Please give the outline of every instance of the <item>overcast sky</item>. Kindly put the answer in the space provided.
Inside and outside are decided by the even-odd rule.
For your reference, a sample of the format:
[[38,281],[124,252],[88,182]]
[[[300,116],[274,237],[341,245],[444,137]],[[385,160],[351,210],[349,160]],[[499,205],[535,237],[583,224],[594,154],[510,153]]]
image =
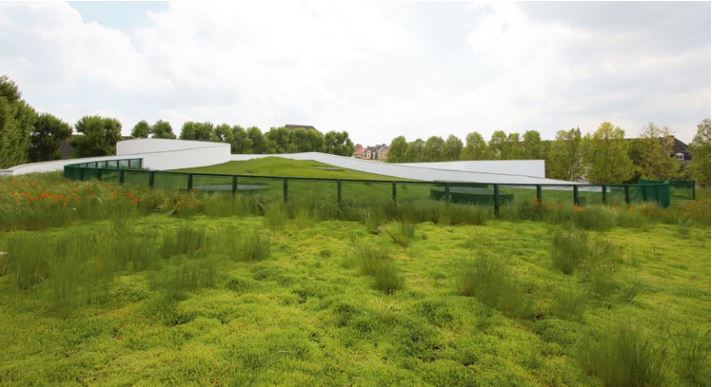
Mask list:
[[263,131],[284,124],[311,124],[321,130],[347,130],[355,142],[371,144],[390,141],[394,136],[405,135],[408,140],[453,134],[463,137],[475,129],[488,138],[494,130],[516,131],[539,130],[545,139],[552,139],[557,131],[578,126],[585,132],[594,130],[602,121],[610,121],[626,130],[627,136],[636,136],[649,121],[668,127],[685,142],[692,139],[698,122],[710,115],[710,3],[520,3],[498,4],[472,3],[358,3],[253,1],[249,3],[0,3],[0,70],[18,83],[25,99],[39,111],[52,113],[71,123],[87,113],[120,118],[126,135],[139,119],[171,121],[177,133],[186,119],[260,127]]

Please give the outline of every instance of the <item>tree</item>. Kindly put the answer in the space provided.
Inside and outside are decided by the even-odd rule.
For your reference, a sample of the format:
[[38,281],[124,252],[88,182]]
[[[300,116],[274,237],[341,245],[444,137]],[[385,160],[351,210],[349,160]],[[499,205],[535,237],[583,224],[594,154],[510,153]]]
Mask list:
[[508,134],[507,138],[504,149],[505,149],[503,159],[508,160],[517,160],[522,158],[523,154],[522,149],[522,145],[520,141],[520,135],[516,132]]
[[278,154],[291,152],[294,147],[291,144],[292,139],[288,128],[284,127],[280,127],[276,128],[272,127],[268,132],[264,134],[264,138],[266,142],[267,148],[264,152],[259,153],[269,153]]
[[[355,149],[353,143],[349,137],[348,132],[344,131],[328,131],[324,136],[324,151],[327,153],[344,156],[349,156],[353,155]],[[390,158],[390,152],[389,155]]]
[[299,127],[297,128],[289,129],[290,146],[288,147],[289,153],[302,152],[318,152],[323,150],[324,144],[324,139],[322,133],[313,128],[305,128]]
[[625,132],[618,127],[614,127],[610,122],[604,122],[593,135],[589,134],[583,139],[583,152],[588,181],[593,183],[600,184],[622,183],[627,181],[632,177],[634,169],[633,164],[628,155],[628,145],[624,138]]
[[27,162],[32,127],[37,115],[33,108],[28,105],[25,101],[21,99],[21,94],[16,84],[6,76],[0,76],[0,168],[4,168]]
[[646,179],[669,180],[675,177],[679,174],[681,166],[679,162],[675,159],[673,154],[674,137],[671,136],[668,127],[660,128],[653,123],[647,125],[641,134],[640,138],[635,141],[631,148],[639,148],[638,152],[629,152],[629,156],[632,153],[637,154],[635,158],[631,158],[634,163],[641,178]]
[[121,138],[121,123],[117,120],[113,118],[107,118],[96,115],[92,116],[84,116],[74,125],[77,132],[84,135],[73,137],[71,141],[78,157],[86,157],[112,155],[115,154],[115,145]]
[[252,144],[253,154],[264,154],[268,153],[268,145],[264,135],[262,133],[259,128],[255,127],[251,127],[247,129],[247,134]]
[[535,130],[529,130],[524,133],[523,138],[522,157],[525,159],[536,160],[543,159],[543,152],[541,138],[539,132]]
[[167,139],[175,139],[176,137],[171,126],[168,122],[162,120],[158,120],[151,128],[151,134],[152,138]]
[[59,159],[60,157],[58,150],[61,142],[69,137],[72,133],[72,129],[70,125],[49,113],[45,113],[38,116],[34,123],[30,141],[29,154],[30,161],[45,161]]
[[415,141],[408,143],[408,145],[405,154],[405,158],[402,162],[417,162],[425,160],[423,154],[424,152],[424,141],[421,139],[416,139]]
[[423,161],[442,161],[442,152],[444,144],[444,140],[438,136],[432,136],[426,140],[423,149],[423,153],[422,157]]
[[181,132],[180,139],[184,140],[207,141],[216,141],[217,139],[215,136],[213,124],[209,122],[200,122],[188,121],[183,124]]
[[144,120],[141,120],[134,126],[131,133],[131,137],[134,138],[148,138],[149,134],[150,134],[151,128],[149,124]]
[[507,136],[505,132],[501,130],[493,131],[489,144],[489,148],[490,156],[495,160],[503,160],[507,159]]
[[247,131],[239,125],[232,126],[232,135],[231,152],[237,154],[252,154],[252,142],[248,136]]
[[550,145],[550,149],[546,163],[547,172],[546,175],[551,178],[572,181],[580,180],[583,176],[583,167],[581,149],[581,134],[580,129],[577,128],[566,131],[558,131],[554,142]]
[[450,135],[445,142],[442,149],[442,155],[441,160],[447,161],[451,161],[458,160],[463,149],[463,144],[461,140],[457,137],[453,135]]
[[466,144],[463,149],[461,156],[461,159],[466,160],[486,160],[488,157],[488,153],[487,144],[480,133],[476,132],[472,132],[467,135],[466,140]]
[[[227,143],[232,144],[233,139],[233,131],[231,126],[227,124],[221,124],[216,126],[214,130],[214,138],[219,142]],[[231,149],[233,148],[231,144]]]
[[398,136],[391,141],[389,148],[388,157],[387,161],[393,163],[406,162],[406,153],[408,146],[406,139],[402,136]]
[[692,159],[689,168],[692,178],[699,184],[704,187],[709,187],[710,185],[710,127],[710,119],[708,118],[702,121],[697,127],[697,132],[689,147]]

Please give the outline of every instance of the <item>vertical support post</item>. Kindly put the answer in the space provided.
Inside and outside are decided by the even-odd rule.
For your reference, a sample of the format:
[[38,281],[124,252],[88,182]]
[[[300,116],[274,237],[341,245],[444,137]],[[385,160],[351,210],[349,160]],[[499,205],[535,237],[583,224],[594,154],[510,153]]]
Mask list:
[[448,204],[449,203],[451,199],[450,196],[450,185],[447,181],[445,184],[445,194],[444,192],[445,200]]
[[624,184],[624,188],[625,200],[626,204],[630,204],[630,191],[629,186],[627,183],[625,186]]
[[288,180],[289,179],[285,178],[283,180],[283,201],[286,203],[288,200]]
[[337,190],[337,202],[340,207],[342,203],[342,184],[341,180],[337,180],[336,184]]
[[233,198],[235,198],[237,193],[237,176],[232,176],[232,192]]
[[606,185],[603,185],[601,186],[602,190],[602,202],[603,204],[607,204],[607,189]]
[[193,190],[193,174],[188,174],[187,188],[189,192]]
[[125,170],[121,169],[119,172],[119,184],[124,184],[125,180]]
[[536,196],[538,203],[541,203],[542,201],[542,186],[540,185],[536,185]]
[[499,202],[498,198],[499,194],[499,186],[498,184],[494,184],[494,188],[493,191],[494,195],[493,199],[494,205],[494,210],[495,216],[499,216]]
[[692,199],[695,200],[696,200],[696,183],[693,179],[692,184]]
[[82,167],[80,169],[80,180],[83,181],[84,181],[85,177],[85,169],[86,168]]
[[579,196],[578,185],[574,185],[573,188],[573,199],[574,205],[579,205]]
[[392,182],[392,201],[395,206],[397,203],[397,187],[396,182]]
[[102,175],[102,169],[98,168],[96,174],[98,182],[99,181],[101,181]]
[[151,171],[149,177],[149,185],[152,190],[155,186],[155,172]]

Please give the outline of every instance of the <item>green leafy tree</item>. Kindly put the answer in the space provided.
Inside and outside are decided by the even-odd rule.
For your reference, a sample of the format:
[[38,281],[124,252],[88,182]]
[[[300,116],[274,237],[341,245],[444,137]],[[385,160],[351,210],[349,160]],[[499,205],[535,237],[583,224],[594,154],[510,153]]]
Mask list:
[[149,134],[150,134],[151,128],[149,124],[144,120],[140,120],[132,129],[131,136],[133,138],[148,138]]
[[30,145],[30,139],[34,122],[37,116],[35,111],[22,99],[17,85],[6,76],[0,76],[0,168],[4,168],[27,162]]
[[264,134],[264,136],[268,149],[263,153],[271,153],[276,154],[287,153],[291,152],[295,148],[291,144],[292,140],[289,129],[285,127],[280,127],[274,128],[274,127]]
[[621,128],[615,127],[609,122],[603,122],[593,135],[587,135],[583,140],[583,152],[587,177],[590,182],[603,184],[622,183],[627,181],[633,176],[634,166],[628,155],[628,145],[624,138],[625,133]]
[[543,159],[544,153],[543,154],[542,143],[541,138],[539,132],[535,130],[530,130],[525,132],[523,136],[522,151],[522,157],[525,159],[536,160]]
[[464,147],[461,155],[461,159],[466,160],[484,160],[488,159],[488,148],[486,142],[480,133],[476,132],[472,132],[467,135],[466,139],[466,143]]
[[636,157],[631,157],[641,178],[646,179],[669,180],[674,178],[680,174],[681,164],[674,157],[673,153],[674,137],[671,136],[668,128],[664,127],[663,128],[657,127],[654,123],[650,123],[644,129],[639,139],[628,147],[638,149],[637,153],[629,151],[629,157],[632,152]]
[[216,126],[214,130],[214,138],[219,142],[227,143],[231,144],[231,148],[232,150],[233,134],[233,130],[231,126],[227,124],[221,124]]
[[349,137],[348,131],[329,131],[324,136],[324,151],[327,153],[344,156],[349,156],[353,155],[355,148],[353,143]]
[[424,155],[423,157],[424,150],[424,146],[425,142],[421,139],[417,139],[409,143],[406,150],[404,162],[417,162],[424,161]]
[[121,138],[121,124],[117,119],[98,116],[83,116],[75,125],[76,131],[83,135],[73,137],[70,142],[74,145],[77,157],[86,157],[112,155],[115,154],[115,148],[116,144]]
[[151,128],[151,134],[152,138],[167,139],[174,139],[177,137],[174,133],[171,125],[167,122],[162,120],[158,120]]
[[389,146],[389,150],[388,157],[387,161],[393,163],[398,163],[407,161],[406,158],[406,153],[408,146],[406,139],[402,136],[398,136],[392,140]]
[[697,127],[697,131],[695,136],[689,147],[692,159],[689,166],[689,170],[692,177],[697,183],[704,187],[710,187],[710,150],[710,119],[708,118],[702,121]]
[[232,135],[231,152],[237,154],[252,154],[252,142],[248,136],[247,131],[239,125],[232,126]]
[[290,143],[288,149],[290,153],[301,152],[318,152],[323,150],[324,142],[323,134],[314,128],[304,128],[300,127],[298,128],[290,129],[289,132]]
[[505,143],[505,160],[517,160],[523,158],[522,146],[519,133],[515,132],[508,134],[507,139]]
[[444,141],[441,137],[437,136],[432,136],[426,140],[423,149],[423,161],[442,161],[442,153],[444,145]]
[[248,128],[247,133],[248,137],[252,144],[252,149],[254,154],[264,154],[269,153],[268,143],[265,137],[262,133],[259,128],[253,126],[253,127]]
[[451,161],[459,159],[463,149],[463,144],[461,140],[457,137],[453,135],[450,135],[445,142],[442,149],[442,155],[441,160],[446,161]]
[[202,122],[188,121],[183,124],[181,132],[180,139],[184,140],[207,141],[216,141],[217,139],[215,135],[214,127],[212,123],[208,122]]
[[507,136],[505,132],[501,130],[498,130],[493,132],[488,146],[490,155],[494,160],[506,160],[508,156],[508,151]]
[[58,151],[61,142],[69,137],[72,133],[72,129],[70,125],[56,117],[48,113],[43,113],[37,117],[34,123],[30,141],[29,155],[30,161],[45,161],[59,159],[61,156]]
[[546,162],[547,176],[551,178],[572,181],[581,180],[584,174],[581,143],[582,139],[580,129],[576,128],[565,131],[558,131],[556,135],[555,141],[550,144],[550,148]]

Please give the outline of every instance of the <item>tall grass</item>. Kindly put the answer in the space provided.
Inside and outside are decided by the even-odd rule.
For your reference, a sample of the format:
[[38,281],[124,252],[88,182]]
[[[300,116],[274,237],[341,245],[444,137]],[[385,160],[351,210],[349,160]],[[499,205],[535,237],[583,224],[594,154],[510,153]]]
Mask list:
[[641,331],[624,322],[607,332],[594,339],[590,338],[582,342],[578,355],[583,366],[589,373],[601,379],[606,386],[636,387],[663,385],[663,376],[661,370],[663,363],[662,349]]
[[498,257],[486,255],[475,259],[462,268],[457,284],[457,294],[474,297],[487,306],[497,309],[508,315],[523,316],[529,312],[529,300],[523,293],[510,268]]
[[236,254],[238,260],[247,261],[256,261],[263,260],[270,257],[271,253],[271,241],[269,236],[264,236],[258,231],[256,230],[243,237],[238,245],[237,256]]
[[54,255],[54,251],[51,245],[44,236],[27,233],[22,234],[12,235],[8,238],[8,248],[7,255],[8,265],[14,273],[16,277],[16,284],[19,289],[29,289],[44,279],[49,275],[49,263]]
[[189,255],[197,252],[206,247],[206,233],[204,229],[200,229],[189,224],[185,223],[178,228],[175,234],[169,233],[164,235],[160,253],[162,257],[167,258],[177,255]]
[[565,274],[573,274],[583,260],[587,258],[589,254],[589,241],[586,233],[575,228],[565,230],[557,230],[554,234],[552,239],[551,258],[553,266],[558,270]]
[[267,206],[264,215],[264,222],[269,229],[273,230],[283,230],[288,220],[288,214],[286,208],[282,202],[277,202]]
[[363,243],[357,243],[354,248],[354,254],[358,260],[361,273],[373,277],[373,288],[387,293],[391,293],[404,287],[404,279],[400,274],[397,266],[388,252],[382,248],[376,246]]
[[691,385],[706,386],[710,386],[710,333],[709,328],[706,330],[696,329],[690,326],[684,326],[674,332],[667,331],[669,341],[674,349],[674,362],[675,368],[679,375]]
[[408,247],[411,242],[415,237],[416,225],[412,223],[404,221],[398,221],[386,228],[386,232],[391,238],[394,242],[404,247]]

